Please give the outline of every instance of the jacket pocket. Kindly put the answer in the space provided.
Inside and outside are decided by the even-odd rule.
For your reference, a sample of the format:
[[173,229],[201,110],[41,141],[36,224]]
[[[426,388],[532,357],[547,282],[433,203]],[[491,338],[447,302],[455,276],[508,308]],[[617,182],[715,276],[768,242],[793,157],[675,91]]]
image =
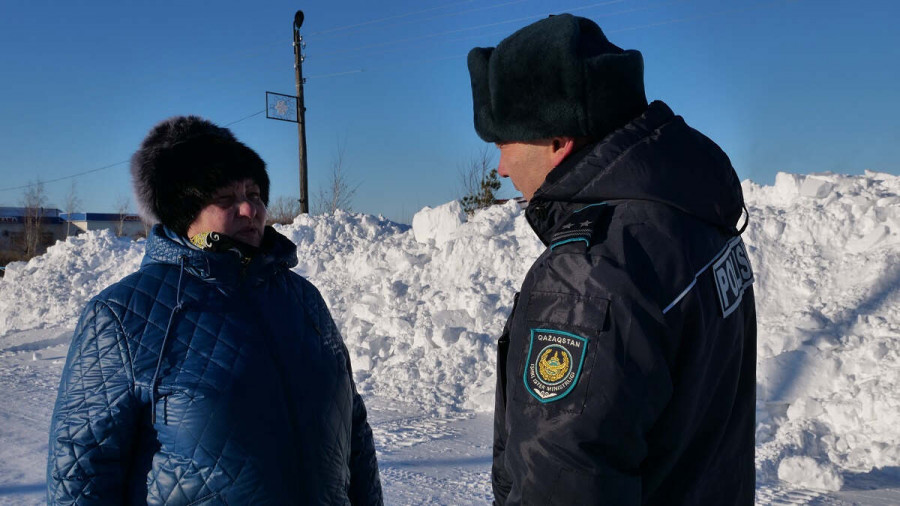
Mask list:
[[602,332],[607,324],[609,303],[607,299],[570,294],[543,292],[534,292],[530,295],[522,328],[514,329],[510,345],[510,365],[507,369],[507,381],[513,391],[512,399],[516,402],[534,406],[542,410],[548,416],[561,412],[582,413],[586,403],[601,394],[592,395],[590,385],[598,349],[603,343]]

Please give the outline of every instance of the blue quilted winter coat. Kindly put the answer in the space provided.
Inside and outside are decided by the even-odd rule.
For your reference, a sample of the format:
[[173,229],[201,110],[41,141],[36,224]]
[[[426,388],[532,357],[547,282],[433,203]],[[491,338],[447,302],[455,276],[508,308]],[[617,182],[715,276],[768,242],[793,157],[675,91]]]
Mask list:
[[74,333],[51,423],[47,480],[49,504],[382,504],[381,489],[372,436],[363,402],[356,391],[346,348],[320,294],[308,281],[288,270],[298,262],[294,243],[267,227],[261,252],[245,266],[235,254],[201,251],[156,225],[149,237],[141,269],[109,287],[88,303]]

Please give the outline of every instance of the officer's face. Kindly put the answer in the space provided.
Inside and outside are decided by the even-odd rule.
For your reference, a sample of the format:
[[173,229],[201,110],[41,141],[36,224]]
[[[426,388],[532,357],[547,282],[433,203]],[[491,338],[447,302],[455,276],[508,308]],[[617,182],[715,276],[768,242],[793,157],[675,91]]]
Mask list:
[[509,177],[515,186],[522,194],[529,201],[544,181],[548,173],[555,167],[553,141],[549,139],[523,142],[497,143],[500,153],[500,159],[498,167],[498,174],[502,177]]

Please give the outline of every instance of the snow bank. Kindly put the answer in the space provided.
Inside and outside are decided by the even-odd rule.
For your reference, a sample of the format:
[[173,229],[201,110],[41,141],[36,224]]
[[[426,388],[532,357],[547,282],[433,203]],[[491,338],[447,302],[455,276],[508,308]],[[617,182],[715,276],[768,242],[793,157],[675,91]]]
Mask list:
[[424,243],[432,240],[439,246],[447,242],[466,219],[466,215],[458,201],[453,201],[435,208],[426,207],[415,214],[412,220],[413,231],[416,241]]
[[[800,487],[828,490],[840,489],[844,477],[900,465],[900,222],[900,177],[869,172],[862,176],[778,174],[774,186],[743,185],[751,220],[744,236],[755,271],[759,324],[757,471],[760,483],[786,480]],[[302,216],[278,230],[297,243],[300,260],[297,270],[321,289],[347,342],[360,388],[368,395],[416,402],[425,410],[436,414],[464,409],[490,411],[493,407],[495,343],[526,270],[544,248],[530,230],[519,207],[512,202],[480,212],[467,221],[453,203],[417,213],[412,228],[369,215],[338,213],[333,216]],[[9,331],[61,325],[73,327],[83,304],[97,291],[139,267],[143,244],[118,240],[107,233],[90,233],[58,245],[28,263],[11,264],[0,284],[0,345]]]
[[[346,341],[361,388],[377,395],[418,401],[425,409],[438,413],[464,408],[485,411],[492,409],[493,399],[496,332],[502,327],[524,273],[543,248],[526,223],[516,202],[479,212],[463,226],[458,204],[423,210],[415,216],[413,229],[365,215],[338,213],[333,216],[301,216],[280,231],[298,244],[300,260],[297,272],[309,278],[323,293]],[[423,237],[423,229],[438,233]]]
[[[338,212],[332,216],[298,216],[291,225],[275,227],[298,245],[299,264],[295,271],[311,280],[320,289],[346,341],[361,391],[376,395],[413,401],[434,414],[463,409],[491,411],[493,399],[496,332],[502,327],[525,272],[544,247],[530,230],[516,202],[481,211],[463,225],[464,216],[457,202],[419,212],[414,219],[419,231],[369,215]],[[120,240],[107,233],[89,233],[51,247],[46,254],[25,263],[9,264],[5,279],[0,280],[0,345],[9,331],[74,324],[85,303],[106,286],[139,268],[144,244]]]
[[816,490],[831,491],[840,490],[843,485],[843,480],[833,465],[820,463],[810,457],[802,456],[794,456],[783,459],[778,466],[778,477],[782,480],[803,487]]
[[900,247],[900,177],[869,172],[855,177],[833,174],[798,175],[778,174],[775,185],[762,187],[747,181],[742,184],[752,219],[744,235],[755,270],[759,331],[758,354],[757,469],[760,483],[779,478],[807,488],[834,490],[841,487],[838,472],[860,474],[900,464]]
[[26,330],[63,325],[75,326],[75,321],[88,300],[107,286],[139,268],[144,252],[144,242],[115,237],[108,229],[71,237],[65,242],[58,242],[49,248],[45,254],[31,259],[28,263],[16,262],[8,264],[4,277],[0,279],[0,344],[4,335],[14,330]]

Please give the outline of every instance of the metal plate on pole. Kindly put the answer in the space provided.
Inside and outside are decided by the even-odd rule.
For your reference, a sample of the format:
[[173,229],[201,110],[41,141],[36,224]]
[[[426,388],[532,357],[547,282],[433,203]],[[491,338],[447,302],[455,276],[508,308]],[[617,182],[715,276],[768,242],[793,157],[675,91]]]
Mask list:
[[298,97],[294,96],[281,94],[266,91],[266,118],[292,122],[299,123],[298,104]]

